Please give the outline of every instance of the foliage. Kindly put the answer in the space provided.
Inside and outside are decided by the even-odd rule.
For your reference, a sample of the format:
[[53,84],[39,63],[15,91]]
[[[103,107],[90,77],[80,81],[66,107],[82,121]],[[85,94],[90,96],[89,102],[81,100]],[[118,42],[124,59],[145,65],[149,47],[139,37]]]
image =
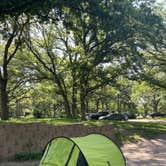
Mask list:
[[1,43],[0,43],[2,48],[1,52],[0,67],[0,87],[1,113],[1,118],[5,120],[7,120],[9,117],[9,104],[8,83],[9,79],[11,76],[9,72],[9,67],[11,63],[11,61],[14,57],[18,51],[21,48],[23,40],[22,35],[23,32],[28,23],[28,19],[26,18],[23,19],[23,15],[21,16],[16,16],[12,18],[8,17],[7,18],[4,22],[1,23],[0,30],[1,34],[0,32]]
[[131,97],[135,104],[141,108],[142,105],[144,108],[145,114],[146,116],[149,111],[153,112],[157,112],[159,111],[161,112],[166,110],[164,109],[165,103],[165,91],[164,89],[160,89],[157,87],[148,85],[146,82],[135,82],[132,88],[132,92]]
[[86,112],[94,112],[100,110],[107,110],[111,111],[136,113],[141,108],[146,114],[159,111],[165,112],[165,42],[165,9],[160,6],[156,6],[153,0],[145,1],[126,1],[118,0],[107,1],[101,0],[87,1],[83,0],[71,1],[57,1],[49,0],[35,1],[27,0],[23,2],[22,1],[9,0],[0,2],[1,21],[0,50],[0,77],[1,99],[0,103],[2,115],[2,119],[8,119],[9,115],[13,117],[19,117],[30,114],[39,117],[57,117],[80,118],[84,121]]
[[19,161],[34,160],[40,160],[42,156],[42,153],[40,152],[37,153],[36,151],[36,153],[34,152],[29,153],[25,152],[21,152],[23,153],[18,153],[15,155],[13,160]]

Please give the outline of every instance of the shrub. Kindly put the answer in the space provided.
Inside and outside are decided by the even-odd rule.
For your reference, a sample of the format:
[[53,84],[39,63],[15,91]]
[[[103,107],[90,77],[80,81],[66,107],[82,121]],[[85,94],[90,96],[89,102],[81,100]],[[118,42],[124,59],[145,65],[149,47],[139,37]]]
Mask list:
[[29,152],[31,153],[27,152],[23,152],[21,153],[17,153],[14,158],[14,160],[20,161],[33,160],[40,160],[42,156],[42,153],[40,152]]

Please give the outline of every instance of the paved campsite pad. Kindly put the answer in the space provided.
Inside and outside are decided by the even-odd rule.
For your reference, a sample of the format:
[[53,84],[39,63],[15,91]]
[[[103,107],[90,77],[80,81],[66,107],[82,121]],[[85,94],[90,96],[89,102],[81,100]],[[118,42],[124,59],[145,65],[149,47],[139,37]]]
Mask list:
[[[127,166],[166,166],[166,134],[164,135],[159,135],[161,136],[155,139],[149,140],[142,139],[140,140],[136,143],[130,143],[125,145],[122,149],[127,160]],[[36,161],[30,162],[16,162],[0,163],[0,166],[38,166],[38,163],[40,163]]]
[[122,149],[127,160],[127,166],[162,166],[166,166],[166,133],[164,136],[163,134],[159,137],[155,139],[149,140],[142,139],[140,140],[136,143],[130,143],[125,145]]

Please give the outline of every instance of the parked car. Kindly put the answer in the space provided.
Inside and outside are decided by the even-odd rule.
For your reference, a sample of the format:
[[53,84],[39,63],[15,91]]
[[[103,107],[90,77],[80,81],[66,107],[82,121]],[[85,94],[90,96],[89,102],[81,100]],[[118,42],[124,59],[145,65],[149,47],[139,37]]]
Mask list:
[[155,112],[157,113],[152,113],[151,116],[152,118],[159,117],[166,117],[166,113],[165,113]]
[[114,113],[116,114],[109,114],[105,116],[100,117],[99,119],[102,120],[128,120],[128,116],[125,114],[118,114]]
[[106,111],[98,111],[100,112],[90,114],[89,117],[90,119],[94,120],[98,120],[99,118],[99,117],[108,115],[110,113]]
[[91,119],[91,115],[95,113],[85,113],[85,117],[88,121],[89,120]]

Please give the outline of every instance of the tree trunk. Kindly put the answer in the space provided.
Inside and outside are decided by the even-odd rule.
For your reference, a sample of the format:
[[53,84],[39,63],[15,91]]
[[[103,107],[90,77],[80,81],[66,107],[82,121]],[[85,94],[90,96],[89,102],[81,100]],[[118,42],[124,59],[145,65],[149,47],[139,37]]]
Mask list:
[[1,80],[1,87],[0,85],[1,95],[1,119],[4,120],[8,120],[9,118],[9,113],[8,100],[7,85],[7,80],[3,80],[2,82]]
[[144,105],[143,103],[144,109],[144,115],[145,113],[144,118],[148,115],[148,110],[147,103],[145,103]]
[[123,112],[126,112],[126,105],[127,104],[123,103]]
[[97,99],[96,104],[96,111],[100,110],[99,109],[99,101],[101,100]]
[[71,112],[70,106],[68,98],[67,93],[64,89],[60,80],[57,76],[56,74],[55,76],[55,82],[59,88],[60,95],[62,96],[64,103],[65,110],[67,118],[71,118],[72,117]]
[[63,95],[64,104],[67,118],[71,118],[72,117],[70,107],[67,96],[65,95]]
[[121,113],[121,106],[120,95],[118,93],[117,100],[117,112],[120,113]]
[[87,97],[85,103],[86,101],[86,113],[90,112],[89,111],[89,101]]
[[105,104],[105,108],[107,112],[109,109],[108,103],[106,101]]
[[75,118],[77,117],[77,96],[76,98],[77,92],[77,85],[73,79],[72,92],[72,109],[71,107],[72,111],[72,117]]
[[161,99],[156,99],[156,97],[155,95],[153,101],[152,99],[153,105],[153,110],[156,114],[158,112],[158,108],[160,100]]
[[101,100],[102,112],[104,109],[104,103],[103,99]]
[[66,93],[62,92],[62,95],[64,102],[65,109],[67,118],[71,118],[72,117],[71,110],[69,102],[68,97]]
[[86,109],[85,96],[83,91],[81,91],[80,94],[80,98],[81,112],[81,120],[85,120],[86,119],[85,116]]

